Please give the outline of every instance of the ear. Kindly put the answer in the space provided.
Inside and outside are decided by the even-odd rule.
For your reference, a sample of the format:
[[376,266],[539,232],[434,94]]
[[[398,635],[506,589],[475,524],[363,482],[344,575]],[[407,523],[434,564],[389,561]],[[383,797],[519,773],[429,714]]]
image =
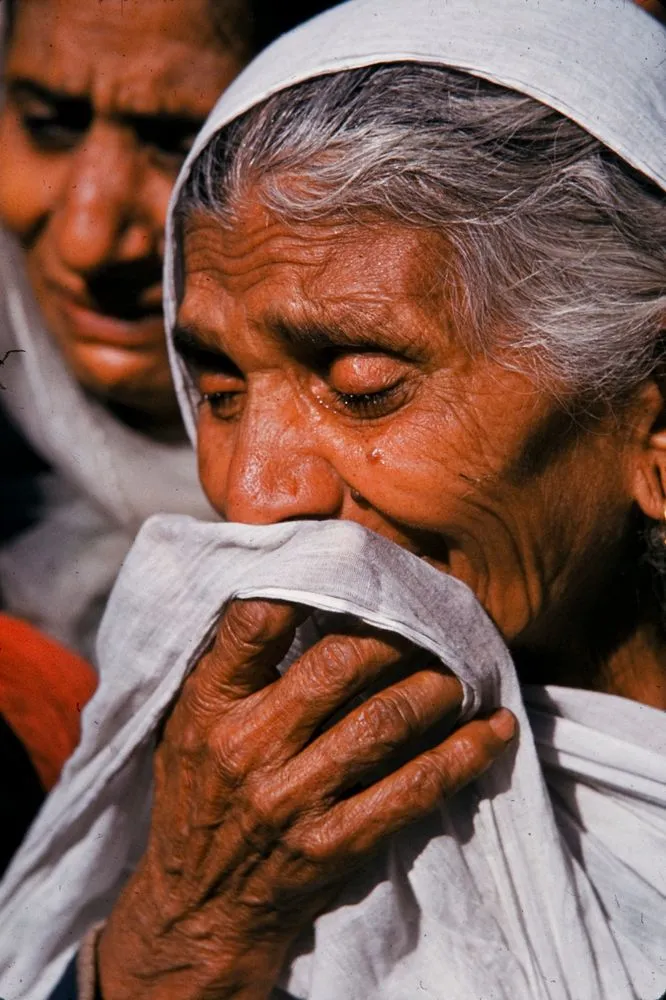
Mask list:
[[642,386],[635,400],[631,424],[632,448],[631,490],[636,502],[646,516],[656,521],[664,521],[666,514],[666,378],[656,375]]

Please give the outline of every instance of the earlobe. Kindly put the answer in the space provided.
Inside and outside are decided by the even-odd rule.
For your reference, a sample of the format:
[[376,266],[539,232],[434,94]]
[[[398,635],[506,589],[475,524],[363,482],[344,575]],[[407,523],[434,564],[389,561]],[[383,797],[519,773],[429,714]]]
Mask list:
[[654,379],[645,385],[641,390],[633,426],[635,464],[633,472],[633,492],[635,500],[645,515],[655,521],[664,521],[666,517],[666,401],[664,397],[664,386],[661,379]]
[[657,521],[666,521],[666,442],[661,453],[661,457],[657,456],[650,461],[643,462],[636,471],[634,486],[634,497],[642,511],[648,518]]

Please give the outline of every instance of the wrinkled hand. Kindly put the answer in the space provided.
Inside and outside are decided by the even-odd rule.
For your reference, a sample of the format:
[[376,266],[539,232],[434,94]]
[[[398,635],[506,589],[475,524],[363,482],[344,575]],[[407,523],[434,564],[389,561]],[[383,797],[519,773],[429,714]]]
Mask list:
[[[197,1000],[201,998],[263,1000],[271,993],[291,942],[330,902],[350,873],[389,835],[431,811],[440,801],[479,775],[502,753],[513,733],[514,718],[503,709],[491,719],[466,723],[440,744],[400,764],[394,759],[440,720],[457,712],[461,701],[460,683],[437,664],[395,675],[414,650],[397,637],[380,632],[328,636],[301,657],[281,679],[275,668],[287,651],[306,611],[279,602],[234,601],[225,613],[214,644],[185,683],[156,751],[154,804],[148,848],[110,916],[99,944],[99,975],[104,1000]],[[329,728],[321,729],[353,696],[376,692]]]

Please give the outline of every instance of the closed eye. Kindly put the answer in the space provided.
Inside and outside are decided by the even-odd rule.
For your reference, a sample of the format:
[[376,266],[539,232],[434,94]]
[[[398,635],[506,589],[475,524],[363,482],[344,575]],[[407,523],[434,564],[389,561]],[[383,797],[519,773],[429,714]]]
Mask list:
[[340,353],[332,362],[320,383],[324,391],[320,398],[329,408],[333,407],[361,419],[376,419],[391,413],[406,402],[410,395],[410,387],[414,382],[414,366],[405,360],[384,352],[352,351]]
[[365,419],[372,419],[388,414],[398,407],[401,401],[400,397],[404,395],[404,388],[400,383],[389,388],[371,393],[360,393],[356,394],[335,392],[335,396],[339,404],[349,412]]

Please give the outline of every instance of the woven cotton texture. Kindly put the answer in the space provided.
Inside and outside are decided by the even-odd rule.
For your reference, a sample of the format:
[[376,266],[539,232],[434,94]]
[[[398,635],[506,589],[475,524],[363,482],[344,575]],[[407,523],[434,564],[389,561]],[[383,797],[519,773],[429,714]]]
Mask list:
[[[440,659],[464,681],[466,716],[502,703],[515,711],[521,730],[518,750],[425,821],[393,838],[379,857],[349,883],[333,910],[316,920],[313,935],[304,939],[281,984],[295,996],[323,1000],[401,1000],[416,995],[444,1000],[619,1000],[657,997],[666,984],[666,946],[663,933],[666,893],[666,714],[606,695],[550,689],[533,690],[536,746],[511,660],[502,640],[469,589],[371,532],[347,522],[297,522],[271,527],[203,524],[177,516],[153,518],[144,528],[119,578],[100,636],[101,687],[84,714],[83,741],[11,869],[0,894],[0,996],[45,999],[89,924],[105,917],[145,843],[150,800],[152,741],[156,726],[210,634],[221,608],[232,595],[272,597],[300,602],[327,612],[346,612],[407,637]],[[538,757],[558,798],[552,800]]]

